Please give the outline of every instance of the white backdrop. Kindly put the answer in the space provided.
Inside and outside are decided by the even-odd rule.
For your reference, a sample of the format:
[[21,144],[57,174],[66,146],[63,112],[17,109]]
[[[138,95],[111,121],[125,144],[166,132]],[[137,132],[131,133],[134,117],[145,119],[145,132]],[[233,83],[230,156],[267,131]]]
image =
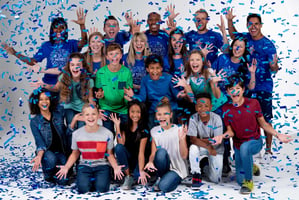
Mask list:
[[[0,41],[9,43],[14,45],[15,49],[29,56],[33,56],[42,42],[48,40],[50,21],[51,15],[59,14],[68,19],[69,33],[69,38],[79,39],[80,35],[79,26],[71,22],[71,19],[76,19],[76,7],[82,7],[88,10],[86,28],[97,27],[103,33],[103,22],[106,16],[113,14],[119,19],[121,29],[129,30],[125,25],[124,12],[132,11],[135,19],[144,20],[141,30],[146,30],[146,19],[149,12],[155,11],[163,15],[167,6],[171,3],[176,4],[176,11],[181,14],[177,17],[178,26],[182,26],[185,32],[196,28],[192,20],[194,12],[200,8],[205,8],[208,12],[211,19],[208,26],[214,29],[220,21],[219,16],[225,7],[233,7],[236,15],[236,27],[238,31],[246,32],[246,16],[251,12],[261,14],[264,23],[262,32],[275,43],[281,63],[281,69],[275,77],[274,92],[274,126],[276,130],[289,133],[295,138],[298,133],[298,97],[299,77],[297,71],[297,62],[299,58],[298,49],[299,39],[298,35],[299,13],[299,4],[297,0],[285,0],[275,1],[265,0],[261,1],[253,0],[229,0],[220,2],[199,0],[174,1],[166,0],[147,1],[127,0],[112,0],[108,1],[90,0],[86,1],[70,0],[19,1],[15,0],[5,2],[1,0],[0,7]],[[33,89],[29,87],[29,82],[42,75],[31,75],[23,68],[25,65],[12,56],[6,55],[4,50],[0,49],[0,133],[0,155],[13,158],[23,155],[31,156],[35,148],[29,125],[29,119],[28,98]],[[165,23],[161,27],[166,28]]]

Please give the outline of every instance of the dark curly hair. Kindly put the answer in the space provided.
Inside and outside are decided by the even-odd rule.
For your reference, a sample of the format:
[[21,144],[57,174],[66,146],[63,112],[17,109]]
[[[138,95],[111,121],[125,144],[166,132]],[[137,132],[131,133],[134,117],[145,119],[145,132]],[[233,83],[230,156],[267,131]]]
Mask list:
[[68,28],[67,23],[65,19],[61,17],[58,17],[53,19],[50,27],[50,34],[49,36],[51,44],[54,44],[55,43],[55,39],[56,35],[54,32],[54,28],[56,28],[61,25],[65,26],[65,31],[67,32],[63,35],[64,37],[63,39],[64,41],[68,39]]
[[45,93],[47,97],[48,96],[50,100],[50,104],[49,109],[51,111],[55,110],[58,104],[58,100],[56,96],[55,95],[51,95],[51,91],[50,93],[47,89],[43,88],[40,87],[40,88],[34,90],[30,96],[29,99],[29,104],[30,114],[35,115],[40,114],[40,109],[38,105],[41,93]]

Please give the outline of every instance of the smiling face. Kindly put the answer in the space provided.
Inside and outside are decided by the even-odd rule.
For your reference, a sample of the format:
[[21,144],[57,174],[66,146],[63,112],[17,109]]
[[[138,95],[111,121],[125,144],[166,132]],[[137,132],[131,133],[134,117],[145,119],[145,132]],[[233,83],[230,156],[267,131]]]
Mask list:
[[119,31],[120,30],[119,25],[117,21],[112,19],[108,19],[110,20],[107,20],[105,24],[103,29],[106,34],[106,36],[110,39],[115,39],[116,36]]
[[233,45],[232,48],[233,56],[236,58],[241,58],[243,55],[245,51],[246,45],[245,47],[245,42],[242,40],[236,40]]
[[183,36],[180,34],[173,34],[171,37],[171,45],[175,53],[176,54],[180,54],[181,50],[183,46]]
[[99,115],[98,111],[96,107],[90,105],[90,106],[84,108],[82,112],[83,114],[84,121],[86,125],[86,126],[91,127],[95,127],[93,126],[97,125],[97,120],[98,122]]
[[262,25],[258,18],[256,17],[251,17],[248,22],[247,25],[248,30],[253,39],[258,39],[263,36],[261,32]]
[[227,92],[228,94],[231,98],[233,103],[239,106],[240,105],[241,105],[244,99],[243,95],[245,90],[244,86],[243,88],[239,83],[235,85],[234,86],[227,89]]
[[38,106],[40,110],[41,111],[48,111],[50,106],[50,97],[44,92],[40,94],[38,102]]
[[108,54],[106,56],[107,60],[109,60],[109,64],[111,64],[113,66],[119,66],[121,58],[122,58],[122,53],[120,49],[114,49],[116,50],[112,50],[106,53]]
[[81,72],[83,68],[82,60],[79,58],[71,58],[69,65],[70,71],[73,79],[78,78],[80,78]]
[[163,68],[162,67],[160,63],[151,63],[146,69],[149,74],[150,78],[153,80],[159,80],[162,75]]
[[91,37],[89,42],[89,46],[92,52],[93,53],[95,54],[100,53],[104,45],[102,40],[103,38],[99,35],[95,35]]
[[160,16],[158,13],[151,13],[148,17],[147,24],[148,22],[149,29],[152,34],[157,34],[160,28],[161,17]]
[[202,56],[198,53],[192,53],[189,58],[189,61],[192,72],[194,75],[197,74],[201,74],[202,69],[203,67],[203,63]]
[[138,122],[141,118],[141,111],[140,107],[136,104],[135,104],[131,106],[129,110],[129,116],[132,121],[132,122],[137,124]]
[[197,112],[202,120],[205,121],[208,119],[209,119],[210,113],[211,109],[212,111],[212,107],[211,100],[208,98],[202,97],[197,99],[197,103],[195,107]]
[[164,106],[162,107],[158,107],[155,116],[156,114],[156,118],[159,122],[160,126],[164,129],[169,129],[171,126],[172,113],[169,108],[168,106]]
[[58,41],[64,40],[65,35],[67,30],[66,31],[66,26],[62,24],[60,24],[58,25],[53,28],[54,36],[55,40]]
[[208,17],[206,13],[204,12],[196,12],[195,15],[194,19],[196,27],[199,32],[206,31],[207,29]]
[[136,54],[140,54],[144,51],[146,43],[146,42],[139,37],[137,37],[134,41],[133,46]]

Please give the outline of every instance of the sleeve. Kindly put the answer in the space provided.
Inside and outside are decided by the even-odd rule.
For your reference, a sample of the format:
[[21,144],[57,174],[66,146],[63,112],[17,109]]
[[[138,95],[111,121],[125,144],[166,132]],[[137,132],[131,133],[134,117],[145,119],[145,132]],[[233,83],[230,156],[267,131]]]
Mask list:
[[94,81],[91,77],[89,80],[89,88],[93,88],[94,86]]
[[215,117],[215,124],[213,128],[214,130],[214,136],[222,135],[223,133],[223,124],[220,116],[216,114],[214,115]]
[[127,68],[128,72],[127,86],[128,89],[128,87],[133,88],[133,83],[132,72],[128,69]]
[[256,99],[252,99],[250,100],[254,100],[255,106],[254,105],[255,110],[254,111],[256,114],[256,118],[262,117],[263,115],[260,105],[260,104]]
[[214,44],[219,50],[223,45],[223,38],[221,34],[220,33],[216,33],[215,36],[215,40],[216,44]]
[[48,44],[44,43],[38,48],[38,50],[33,57],[33,59],[34,59],[38,62],[42,62],[43,59],[46,58],[46,51],[45,53],[46,45]]
[[103,75],[102,70],[98,70],[96,73],[95,83],[95,87],[99,89],[100,88],[102,88],[101,77]]
[[36,152],[43,150],[46,150],[46,145],[44,140],[41,135],[40,128],[41,128],[40,126],[42,125],[34,123],[32,119],[30,122],[30,124],[31,130],[35,140],[36,148]]
[[108,134],[107,143],[107,149],[109,150],[113,149],[114,145],[113,143],[114,139],[113,141],[113,135],[111,131],[107,129]]
[[189,124],[188,131],[187,135],[190,136],[197,136],[197,126],[198,122],[195,121],[198,121],[194,118],[196,118],[196,114],[195,114],[191,116],[189,120]]
[[142,78],[141,83],[140,90],[138,95],[134,95],[133,98],[136,99],[141,102],[145,102],[146,101],[148,92],[147,91],[147,86],[146,82],[147,76],[146,76]]
[[73,131],[72,138],[71,149],[74,150],[78,150],[77,141],[77,135],[78,131],[77,129],[74,133]]
[[169,72],[170,70],[170,66],[168,58],[168,56],[164,56],[163,59],[163,72]]
[[175,86],[171,79],[173,78],[171,76],[169,86],[171,88],[169,88],[172,94],[172,96],[174,100],[175,101],[176,101],[178,93],[181,92],[179,91],[184,89],[181,87],[173,87]]
[[221,54],[212,64],[212,69],[217,71],[216,72],[217,74],[220,70],[219,69],[219,63],[221,58]]

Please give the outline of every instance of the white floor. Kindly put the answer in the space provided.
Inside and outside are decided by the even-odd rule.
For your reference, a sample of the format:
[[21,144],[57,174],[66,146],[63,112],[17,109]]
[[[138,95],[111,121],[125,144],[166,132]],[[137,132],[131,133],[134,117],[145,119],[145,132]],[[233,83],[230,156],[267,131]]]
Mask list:
[[[0,199],[79,199],[193,199],[265,199],[270,200],[275,199],[279,200],[284,199],[299,199],[299,190],[298,185],[299,175],[298,136],[289,144],[280,145],[275,139],[273,144],[274,155],[274,159],[270,165],[265,165],[259,164],[261,168],[261,176],[253,178],[255,187],[253,192],[249,195],[243,195],[239,194],[239,187],[233,179],[233,175],[220,184],[214,184],[205,182],[200,191],[193,191],[185,185],[181,185],[173,192],[166,194],[151,192],[150,188],[146,188],[141,186],[136,186],[132,191],[122,191],[115,185],[111,185],[111,190],[107,193],[90,193],[83,195],[78,195],[74,186],[66,187],[68,188],[52,187],[43,181],[41,171],[37,173],[32,173],[30,161],[34,147],[33,143],[28,143],[25,145],[15,145],[11,144],[6,146],[6,148],[2,147],[0,155],[1,162],[0,167]],[[4,142],[0,138],[1,145]]]

